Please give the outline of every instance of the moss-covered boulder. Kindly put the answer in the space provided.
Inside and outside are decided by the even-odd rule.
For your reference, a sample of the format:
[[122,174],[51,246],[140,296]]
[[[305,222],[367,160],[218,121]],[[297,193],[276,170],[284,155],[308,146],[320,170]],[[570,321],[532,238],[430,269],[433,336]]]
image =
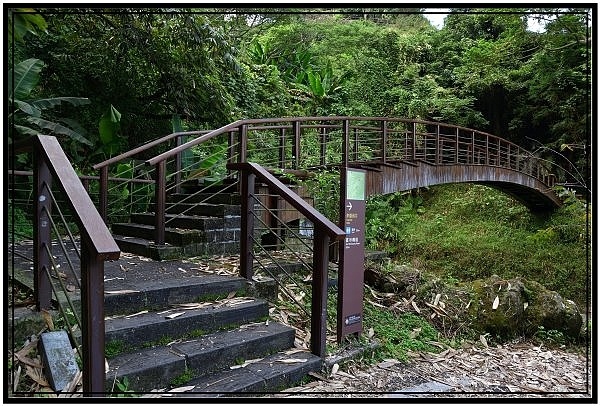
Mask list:
[[541,284],[537,282],[527,280],[525,283],[525,322],[524,327],[527,334],[534,334],[541,327],[547,330],[557,330],[571,337],[578,337],[583,321],[580,313],[576,305],[573,301],[563,299],[557,292],[548,290]]
[[476,305],[472,307],[471,312],[475,330],[488,332],[504,337],[511,337],[517,335],[533,335],[542,327],[546,330],[555,330],[574,338],[578,337],[583,321],[575,303],[569,300],[564,300],[557,292],[549,290],[539,283],[521,278],[516,278],[504,280],[495,275],[485,280],[477,280],[473,282],[473,299]]

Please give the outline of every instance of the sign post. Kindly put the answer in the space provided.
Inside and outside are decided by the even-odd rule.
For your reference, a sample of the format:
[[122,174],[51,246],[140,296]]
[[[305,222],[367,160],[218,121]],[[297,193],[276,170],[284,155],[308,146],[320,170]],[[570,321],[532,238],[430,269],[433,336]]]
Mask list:
[[341,196],[340,202],[344,206],[340,207],[341,219],[341,228],[346,230],[346,237],[340,246],[339,259],[339,270],[340,274],[338,290],[337,337],[339,342],[347,335],[354,333],[361,334],[363,326],[363,300],[365,243],[365,218],[366,198],[365,194],[366,184],[366,171],[349,168],[344,168],[342,173]]

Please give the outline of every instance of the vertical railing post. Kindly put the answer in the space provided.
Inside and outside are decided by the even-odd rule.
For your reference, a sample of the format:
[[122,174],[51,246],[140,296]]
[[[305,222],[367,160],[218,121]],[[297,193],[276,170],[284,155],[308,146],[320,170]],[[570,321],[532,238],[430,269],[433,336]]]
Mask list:
[[455,164],[458,164],[459,162],[459,129],[457,126],[456,130],[455,149]]
[[441,163],[440,138],[440,128],[439,123],[436,128],[436,137],[435,162],[437,166]]
[[[227,158],[227,164],[233,164],[234,162],[234,141],[235,143],[234,135],[234,131],[230,131],[229,133],[228,131],[228,136],[227,141],[228,139]],[[228,177],[230,175],[232,171],[231,169],[227,168],[227,173]]]
[[488,167],[490,162],[489,157],[490,157],[489,150],[489,135],[486,135],[486,147],[485,145],[486,151],[486,161],[485,163]]
[[508,145],[507,152],[507,168],[510,169],[511,169],[511,144],[509,143],[506,144]]
[[313,252],[313,262],[311,324],[311,352],[316,355],[322,358],[326,355],[326,342],[327,300],[328,275],[329,253],[329,237],[320,229],[315,232]]
[[471,141],[472,155],[472,159],[471,163],[474,164],[475,164],[475,160],[476,156],[475,151],[475,133],[473,130],[471,135],[472,139]]
[[286,129],[281,127],[280,131],[279,146],[279,166],[281,169],[285,169],[286,158],[285,155],[285,137]]
[[388,121],[384,120],[381,123],[381,130],[382,134],[381,143],[381,155],[382,153],[381,161],[385,164],[387,161],[387,153],[388,133],[387,122]]
[[162,160],[156,164],[155,177],[156,175],[155,198],[155,242],[157,245],[161,245],[165,243],[165,216],[166,194],[166,160]]
[[[320,144],[320,165],[324,167],[325,166],[327,162],[326,158],[327,150],[327,128],[323,126],[320,131],[320,139],[321,137]],[[324,125],[324,123],[321,124]]]
[[242,163],[247,161],[247,146],[248,142],[247,139],[247,135],[248,125],[246,124],[242,124],[238,132],[239,155],[238,162]]
[[416,140],[417,123],[415,122],[413,122],[412,141],[412,159],[413,161],[416,160]]
[[93,396],[101,396],[105,389],[105,332],[104,309],[104,262],[96,258],[96,253],[90,251],[86,244],[82,244],[81,251],[81,279],[82,333],[83,393]]
[[254,201],[255,175],[246,170],[240,170],[241,192],[241,215],[240,238],[240,273],[242,277],[251,280],[253,276],[253,266],[252,239],[254,231]]
[[49,274],[51,268],[51,264],[48,251],[51,247],[51,232],[50,217],[52,201],[49,191],[52,181],[52,177],[47,164],[38,153],[34,155],[34,177],[35,199],[34,203],[35,217],[33,224],[34,230],[34,291],[36,307],[37,311],[51,308],[52,290]]
[[101,217],[104,221],[107,225],[107,218],[108,212],[107,214],[108,198],[108,164],[100,168],[99,185],[99,212]]
[[501,166],[501,143],[499,138],[497,138],[498,142],[497,151],[497,166]]
[[353,140],[353,144],[354,152],[353,150],[354,161],[358,161],[359,143],[358,128],[354,128],[353,134],[354,134]]
[[345,119],[342,124],[342,155],[341,164],[344,169],[348,167],[349,151],[349,131],[350,125],[349,120]]
[[300,165],[300,151],[301,141],[300,143],[301,132],[300,121],[297,120],[293,122],[293,132],[294,140],[293,151],[294,165],[294,169],[299,169]]
[[[178,152],[176,155],[175,184],[175,193],[181,193],[181,187],[180,185],[181,181],[182,159],[182,152]],[[181,145],[182,143],[182,138],[183,137],[180,136],[176,137],[176,145],[177,147]]]

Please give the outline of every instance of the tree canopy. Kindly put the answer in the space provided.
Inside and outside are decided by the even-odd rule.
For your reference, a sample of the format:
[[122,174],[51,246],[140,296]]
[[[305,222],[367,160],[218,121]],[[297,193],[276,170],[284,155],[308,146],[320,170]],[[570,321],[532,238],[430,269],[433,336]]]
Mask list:
[[[591,9],[542,9],[504,8],[452,9],[440,30],[430,25],[420,9],[384,8],[231,8],[175,9],[54,8],[9,10],[11,42],[9,68],[19,73],[25,60],[39,77],[29,83],[31,88],[11,106],[16,124],[48,121],[66,128],[61,134],[70,145],[71,154],[85,156],[82,165],[88,165],[172,131],[172,117],[181,117],[183,129],[213,128],[241,118],[312,115],[353,115],[396,116],[441,121],[484,130],[540,152],[565,167],[566,159],[589,178],[589,145],[591,113]],[[108,117],[117,125],[113,137],[102,136],[101,119]],[[528,20],[535,18],[546,25],[541,33],[528,30]],[[52,109],[41,110],[34,101],[52,99]],[[40,128],[51,132],[49,124]]]

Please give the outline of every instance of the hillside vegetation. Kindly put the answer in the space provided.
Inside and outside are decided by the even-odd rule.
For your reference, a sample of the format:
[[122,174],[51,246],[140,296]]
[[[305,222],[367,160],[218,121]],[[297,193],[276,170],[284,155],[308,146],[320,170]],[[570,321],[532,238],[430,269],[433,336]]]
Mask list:
[[590,254],[591,211],[584,202],[563,190],[564,205],[552,213],[545,215],[533,215],[525,206],[499,191],[481,185],[455,184],[438,186],[409,193],[380,196],[371,199],[368,204],[366,225],[368,248],[381,249],[391,254],[396,262],[405,263],[447,279],[465,281],[490,277],[495,274],[504,279],[523,277],[536,281],[585,308],[589,292]]

